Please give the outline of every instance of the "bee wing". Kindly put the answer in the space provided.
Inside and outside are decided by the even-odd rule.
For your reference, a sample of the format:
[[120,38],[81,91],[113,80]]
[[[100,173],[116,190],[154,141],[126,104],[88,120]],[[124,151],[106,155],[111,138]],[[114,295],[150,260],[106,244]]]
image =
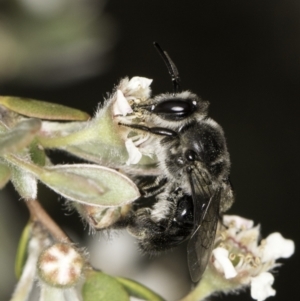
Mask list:
[[[194,217],[195,229],[189,241],[187,250],[188,256],[188,264],[192,282],[198,282],[201,278],[206,268],[214,245],[215,236],[217,228],[219,214],[220,200],[221,194],[219,189],[213,192],[211,196],[203,198],[203,194],[199,191],[198,192],[195,176],[191,180],[192,193],[194,208]],[[198,181],[198,185],[202,181]]]

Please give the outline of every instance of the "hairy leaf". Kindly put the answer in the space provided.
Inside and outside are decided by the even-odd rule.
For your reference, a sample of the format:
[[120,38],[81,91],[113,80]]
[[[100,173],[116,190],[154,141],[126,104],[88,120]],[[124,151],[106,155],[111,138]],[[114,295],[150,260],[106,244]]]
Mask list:
[[91,117],[88,114],[79,110],[71,108],[58,104],[36,100],[17,97],[7,96],[0,96],[0,104],[9,109],[19,114],[24,115],[30,117],[34,117],[42,119],[53,120],[75,120],[82,121],[87,120]]
[[32,223],[30,222],[28,222],[24,229],[23,229],[20,240],[18,246],[15,263],[15,274],[18,280],[20,278],[22,273],[23,267],[25,263],[27,255],[27,249],[30,236],[32,228]]
[[72,165],[58,165],[46,168],[38,175],[39,179],[51,188],[58,193],[71,200],[90,205],[107,206],[119,206],[133,201],[140,196],[138,189],[134,183],[130,179],[114,170],[106,167],[89,164],[74,164]]
[[93,271],[88,271],[85,282],[82,289],[82,293],[83,301],[129,301],[129,297],[126,291],[122,285],[114,278],[101,272]]
[[[11,155],[6,155],[5,158],[13,167],[14,172],[16,176],[12,178],[15,186],[23,198],[25,193],[21,194],[23,187],[23,183],[26,177],[20,177],[19,174],[26,176],[29,174],[38,179],[55,191],[68,199],[89,205],[100,206],[121,206],[132,202],[137,199],[140,195],[139,191],[135,184],[126,176],[110,168],[89,164],[81,164],[59,165],[42,168],[23,158]],[[21,192],[18,186],[22,183]]]
[[41,121],[38,119],[29,119],[23,121],[19,123],[13,128],[4,133],[0,133],[0,154],[9,153],[13,153],[21,150],[25,147],[30,144],[35,137],[41,126]]

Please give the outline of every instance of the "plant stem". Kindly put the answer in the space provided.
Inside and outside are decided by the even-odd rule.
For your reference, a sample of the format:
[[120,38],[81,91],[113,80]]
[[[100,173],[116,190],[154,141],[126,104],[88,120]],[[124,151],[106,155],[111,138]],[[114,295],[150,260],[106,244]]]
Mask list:
[[48,214],[37,200],[31,200],[25,201],[25,203],[28,208],[30,212],[31,217],[33,221],[41,223],[49,232],[55,240],[60,241],[66,242],[70,243],[71,241],[69,238],[54,221]]

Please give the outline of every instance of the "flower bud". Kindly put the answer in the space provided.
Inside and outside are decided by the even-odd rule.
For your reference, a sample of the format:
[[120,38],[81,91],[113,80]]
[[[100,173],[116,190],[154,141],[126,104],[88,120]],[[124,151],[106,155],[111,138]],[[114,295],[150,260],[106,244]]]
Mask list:
[[84,265],[85,259],[83,255],[73,246],[69,244],[63,243],[56,243],[43,251],[40,255],[38,261],[38,273],[40,278],[47,284],[51,286],[65,288],[70,287],[77,283],[81,276]]

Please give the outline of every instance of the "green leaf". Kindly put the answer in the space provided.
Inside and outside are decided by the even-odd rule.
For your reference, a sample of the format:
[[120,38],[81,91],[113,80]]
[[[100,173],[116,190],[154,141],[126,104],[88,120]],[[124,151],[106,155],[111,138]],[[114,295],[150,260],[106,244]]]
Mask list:
[[86,276],[86,280],[84,284],[82,289],[82,293],[83,301],[130,301],[128,294],[124,288],[115,278],[105,274],[101,272],[93,271],[88,271]]
[[166,301],[163,298],[148,288],[141,284],[135,281],[125,278],[120,277],[116,277],[116,280],[121,283],[129,294],[131,296],[139,298],[148,301]]
[[28,222],[24,229],[23,229],[20,240],[18,245],[15,263],[15,274],[18,280],[20,278],[22,273],[23,267],[25,263],[27,255],[27,248],[31,232],[32,228],[32,222]]
[[87,143],[73,146],[74,145],[67,145],[66,147],[62,148],[69,153],[88,161],[100,164],[107,165],[107,161],[110,166],[114,166],[115,163],[117,166],[124,165],[127,159],[128,159],[128,155],[127,151],[124,146],[114,145],[109,145],[102,143],[100,137],[98,141],[91,141],[91,143]]
[[58,104],[36,100],[17,97],[5,96],[0,96],[0,104],[13,111],[19,114],[31,117],[50,120],[73,120],[84,121],[89,119],[90,117],[88,114],[79,110]]
[[134,183],[128,178],[122,174],[110,168],[89,164],[74,164],[70,165],[58,165],[45,168],[42,172],[38,174],[39,179],[55,191],[65,197],[71,200],[90,205],[103,206],[119,206],[135,201],[140,195],[138,189]]
[[5,165],[0,163],[0,189],[2,189],[7,183],[10,180],[11,172],[8,166]]
[[40,130],[41,125],[41,121],[37,119],[29,119],[23,121],[19,123],[13,128],[4,133],[0,133],[0,154],[17,152],[21,150],[25,147],[30,144],[35,137],[37,132]]
[[[46,185],[55,191],[68,199],[89,205],[100,206],[121,206],[132,202],[137,199],[140,195],[139,191],[135,184],[126,176],[110,168],[89,164],[82,164],[60,165],[42,168],[22,158],[12,155],[6,155],[5,159],[14,166],[14,170],[21,171],[26,175],[30,172],[32,174]],[[23,183],[17,177],[14,184]]]
[[120,128],[114,121],[108,108],[101,109],[101,116],[98,116],[86,122],[59,123],[49,122],[43,122],[43,129],[46,134],[45,136],[41,135],[38,138],[40,144],[45,148],[57,148],[62,149],[79,157],[93,162],[98,163],[105,161],[125,163],[128,158],[128,154],[125,145],[125,143],[120,134]]

